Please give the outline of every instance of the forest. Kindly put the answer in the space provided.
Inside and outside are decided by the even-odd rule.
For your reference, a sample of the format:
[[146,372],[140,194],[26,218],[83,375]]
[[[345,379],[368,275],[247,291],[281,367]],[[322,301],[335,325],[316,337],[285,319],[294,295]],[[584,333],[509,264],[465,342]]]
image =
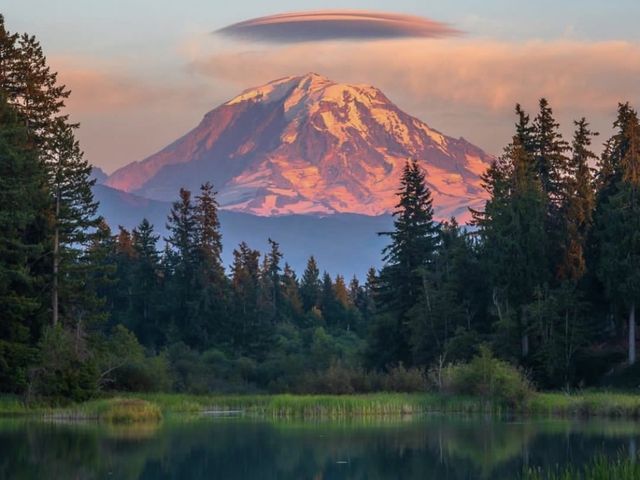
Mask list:
[[133,231],[104,223],[92,194],[92,169],[76,138],[77,126],[64,110],[70,91],[58,82],[36,37],[9,32],[0,16],[0,392],[31,399],[86,400],[105,392],[150,391],[201,393],[236,392],[353,393],[379,391],[424,391],[438,384],[439,373],[445,366],[467,363],[477,355],[492,356],[519,369],[539,389],[552,390],[607,386],[625,388],[639,385],[640,371],[636,366],[636,303],[640,298],[640,126],[637,111],[629,103],[619,103],[611,137],[605,140],[602,155],[592,153],[597,135],[584,117],[574,122],[572,139],[564,139],[549,103],[543,98],[532,117],[516,105],[514,135],[482,178],[489,198],[483,211],[473,211],[472,225],[436,221],[430,192],[419,159],[408,159],[398,188],[393,231],[379,233],[388,239],[381,270],[371,269],[365,279],[331,276],[311,256],[304,272],[293,272],[276,239],[269,239],[270,251],[260,253],[245,242],[235,247],[232,266],[224,266],[215,186],[205,182],[199,191],[180,190],[167,219],[167,238],[161,238],[145,218]]

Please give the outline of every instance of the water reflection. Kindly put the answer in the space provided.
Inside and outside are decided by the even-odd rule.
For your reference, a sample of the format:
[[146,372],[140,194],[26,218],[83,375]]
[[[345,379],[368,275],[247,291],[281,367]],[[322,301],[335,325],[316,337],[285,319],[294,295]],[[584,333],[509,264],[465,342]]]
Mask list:
[[515,478],[525,465],[538,466],[588,462],[597,452],[612,455],[635,452],[640,432],[640,424],[628,421],[526,420],[515,421],[478,417],[425,416],[410,418],[373,418],[338,421],[269,421],[240,418],[168,418],[158,427],[105,427],[90,423],[79,424],[0,420],[0,478],[153,479],[169,478],[278,479],[397,479],[431,478],[446,479]]

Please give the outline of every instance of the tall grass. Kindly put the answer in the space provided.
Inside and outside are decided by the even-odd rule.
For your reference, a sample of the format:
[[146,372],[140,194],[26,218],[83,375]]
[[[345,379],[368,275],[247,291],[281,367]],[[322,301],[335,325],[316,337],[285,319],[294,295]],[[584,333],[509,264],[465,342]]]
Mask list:
[[43,404],[24,404],[18,397],[0,396],[0,415],[10,416],[25,415],[40,415],[59,418],[89,418],[107,421],[135,422],[139,419],[154,419],[162,413],[210,413],[241,412],[248,415],[272,417],[329,417],[412,414],[430,412],[451,413],[514,414],[569,417],[588,417],[629,418],[640,419],[640,395],[609,392],[588,392],[578,394],[550,393],[535,393],[523,404],[516,407],[505,401],[476,396],[450,395],[431,393],[376,393],[357,395],[198,395],[164,393],[160,394],[123,394],[117,397],[94,400],[61,408]]
[[151,422],[159,422],[162,418],[162,412],[160,407],[155,403],[145,400],[134,398],[120,398],[116,398],[95,400],[76,405],[65,409],[54,409],[44,415],[47,417],[56,419],[79,420],[96,420],[107,423],[114,424],[127,424]]
[[531,469],[525,472],[523,476],[523,480],[636,480],[640,478],[640,464],[628,458],[622,458],[612,459],[602,456],[596,458],[590,463],[584,467],[570,466],[559,468],[543,470],[539,469]]
[[579,394],[545,393],[538,393],[531,398],[527,407],[528,412],[539,414],[561,416],[581,416],[585,417],[598,416],[614,418],[619,417],[632,418],[636,419],[640,418],[640,395],[634,394],[607,392],[588,392]]
[[199,396],[164,394],[144,395],[145,398],[159,405],[163,411],[174,413],[183,412],[242,412],[246,414],[273,417],[332,417],[411,414],[428,412],[489,413],[501,414],[508,411],[505,405],[477,398],[423,394],[378,393],[358,395],[292,395],[288,394],[276,395]]

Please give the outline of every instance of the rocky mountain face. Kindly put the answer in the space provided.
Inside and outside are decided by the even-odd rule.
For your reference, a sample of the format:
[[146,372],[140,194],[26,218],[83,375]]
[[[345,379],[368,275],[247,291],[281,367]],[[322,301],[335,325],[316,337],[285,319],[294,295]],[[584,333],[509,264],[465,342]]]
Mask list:
[[393,211],[403,165],[410,158],[418,159],[425,170],[427,181],[432,190],[437,217],[445,218],[455,215],[462,221],[468,220],[467,207],[481,208],[486,198],[480,184],[480,176],[491,162],[491,157],[465,140],[448,137],[399,109],[379,90],[371,86],[340,84],[316,74],[283,78],[245,92],[208,113],[197,127],[156,154],[117,170],[105,181],[108,186],[155,200],[174,200],[180,187],[196,190],[204,181],[212,181],[219,193],[218,199],[224,209],[264,216],[295,214],[313,214],[354,213],[368,215],[381,215]]

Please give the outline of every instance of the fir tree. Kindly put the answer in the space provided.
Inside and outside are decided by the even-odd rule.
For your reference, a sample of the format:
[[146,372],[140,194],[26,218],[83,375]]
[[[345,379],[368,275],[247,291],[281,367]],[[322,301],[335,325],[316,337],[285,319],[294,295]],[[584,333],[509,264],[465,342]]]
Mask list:
[[263,359],[271,342],[272,328],[271,322],[264,318],[259,309],[260,287],[260,268],[259,264],[260,252],[250,248],[243,241],[233,253],[234,257],[232,268],[232,282],[234,298],[235,313],[233,317],[234,323],[232,331],[234,348],[237,353],[256,359]]
[[158,305],[160,300],[160,259],[157,247],[159,236],[154,233],[154,227],[144,218],[141,223],[132,231],[132,246],[134,255],[130,271],[131,279],[131,309],[129,313],[131,328],[143,345],[157,347],[164,343]]
[[178,201],[174,202],[168,218],[167,227],[169,235],[166,239],[168,250],[164,260],[167,265],[168,277],[168,283],[167,287],[171,302],[168,308],[169,324],[173,325],[180,332],[180,336],[189,345],[200,342],[204,333],[199,327],[192,325],[193,314],[196,301],[196,271],[198,263],[197,234],[197,225],[190,191],[181,188]]
[[638,197],[640,184],[640,126],[637,114],[628,104],[620,104],[618,111],[618,117],[614,125],[617,130],[609,145],[610,184],[604,183],[598,198],[596,216],[597,229],[596,236],[599,247],[598,275],[605,286],[607,296],[617,308],[626,309],[628,317],[627,333],[628,337],[628,362],[633,365],[636,360],[636,321],[635,317],[637,301],[640,295],[640,201]]
[[[388,358],[393,363],[411,364],[410,333],[408,313],[417,302],[421,293],[425,272],[432,267],[438,240],[438,228],[433,219],[433,209],[431,195],[425,181],[425,174],[415,160],[405,165],[401,181],[401,186],[397,194],[399,201],[394,212],[394,231],[380,234],[390,237],[392,243],[383,250],[385,265],[378,281],[377,301],[380,311],[394,318],[393,334],[385,340],[390,353]],[[376,334],[386,335],[386,328]]]
[[572,155],[568,164],[568,174],[564,184],[563,202],[562,209],[565,220],[564,235],[564,242],[561,261],[558,274],[561,279],[577,281],[586,273],[586,265],[585,254],[588,234],[592,224],[595,205],[595,193],[593,189],[593,180],[589,163],[597,158],[590,150],[591,138],[598,134],[591,131],[586,121],[583,117],[580,121],[575,122],[576,129],[572,144]]
[[0,319],[0,391],[20,392],[27,385],[27,370],[35,355],[34,344],[42,327],[45,299],[41,293],[44,280],[34,266],[47,248],[47,236],[42,234],[42,211],[48,204],[46,173],[38,160],[37,154],[29,145],[27,134],[15,111],[8,104],[4,98],[0,96]]
[[317,305],[320,297],[321,287],[320,276],[320,272],[315,259],[312,255],[308,260],[307,265],[300,283],[300,294],[302,299],[304,311],[307,312]]

